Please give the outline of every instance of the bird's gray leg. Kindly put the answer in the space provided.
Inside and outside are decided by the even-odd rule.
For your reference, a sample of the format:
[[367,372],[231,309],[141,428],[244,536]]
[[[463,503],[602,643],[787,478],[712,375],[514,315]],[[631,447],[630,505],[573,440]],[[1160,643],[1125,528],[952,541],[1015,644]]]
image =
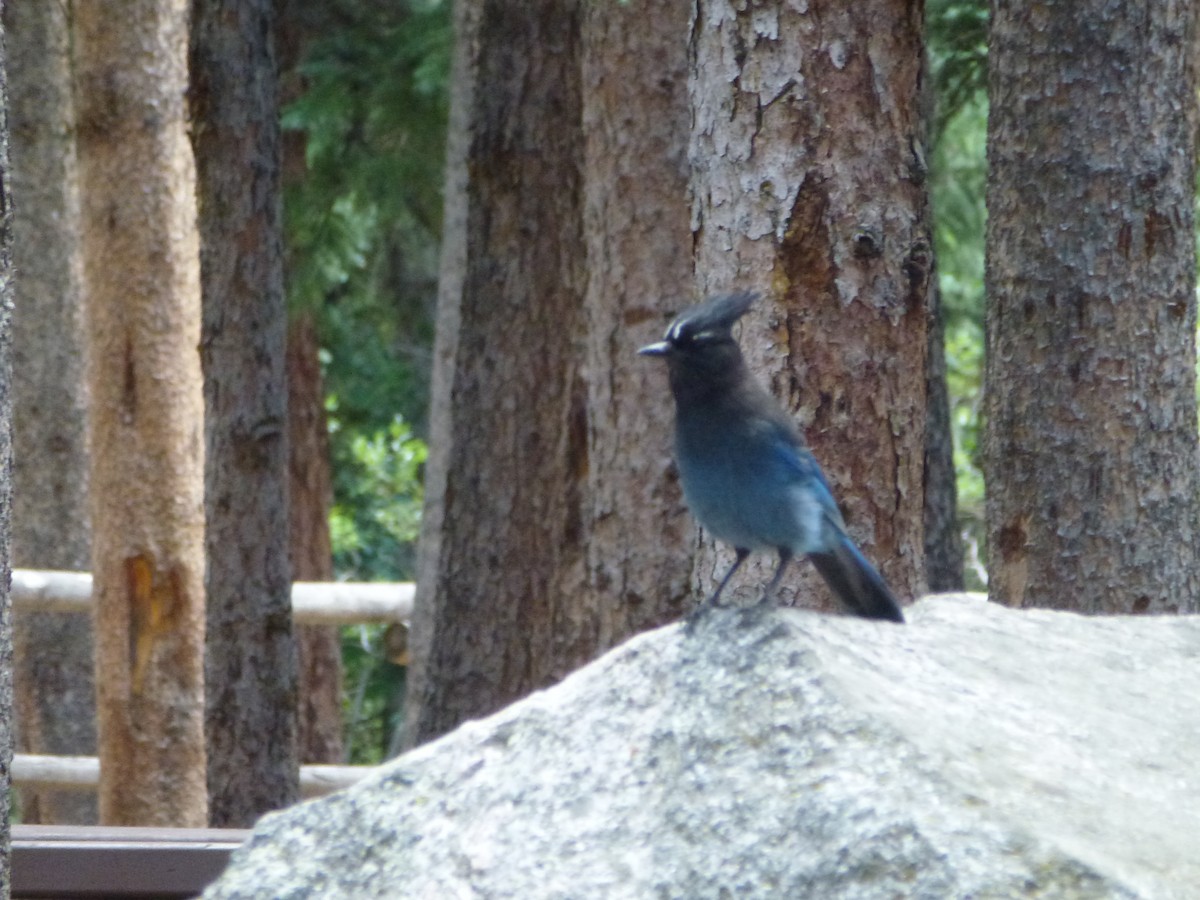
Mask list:
[[710,610],[719,607],[718,601],[721,593],[734,574],[750,554],[749,549],[735,548],[736,558],[733,564],[725,574],[712,595],[694,609],[687,618],[687,629],[690,633]]
[[734,574],[737,570],[748,557],[750,553],[749,549],[743,548],[735,548],[736,557],[735,561],[726,573],[710,598],[707,600],[705,605],[712,606],[719,606],[718,600],[723,590]]
[[781,546],[778,550],[780,562],[771,580],[766,587],[763,594],[758,603],[759,606],[766,606],[773,600],[775,592],[781,581],[785,571],[793,557],[791,550]]

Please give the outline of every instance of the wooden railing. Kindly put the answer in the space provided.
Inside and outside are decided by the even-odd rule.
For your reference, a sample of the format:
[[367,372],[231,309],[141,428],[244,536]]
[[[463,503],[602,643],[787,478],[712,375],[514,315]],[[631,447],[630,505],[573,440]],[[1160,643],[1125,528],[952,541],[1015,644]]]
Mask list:
[[[195,896],[223,870],[230,853],[249,835],[248,831],[228,829],[123,828],[103,826],[15,825],[12,830],[12,895],[16,900],[40,898],[117,898],[132,897],[179,898]],[[410,583],[334,583],[294,583],[292,597],[295,620],[300,624],[335,625],[374,623],[407,623],[411,616],[415,587]],[[15,614],[32,612],[91,613],[92,579],[88,573],[18,569],[13,571],[11,594]],[[10,773],[14,786],[64,790],[95,791],[99,782],[99,761],[96,757],[14,754]],[[307,765],[300,768],[300,795],[308,799],[348,787],[373,770],[371,766]]]
[[[19,787],[66,791],[94,791],[98,788],[100,769],[98,758],[89,756],[55,756],[17,753],[12,756],[11,775],[12,783]],[[301,766],[299,770],[299,783],[301,798],[306,799],[324,795],[351,786],[373,770],[374,766],[352,765],[315,764]]]
[[[293,585],[292,598],[295,621],[301,624],[330,625],[373,623],[407,623],[412,613],[415,585],[411,583],[298,582]],[[92,580],[90,573],[14,569],[11,592],[14,611],[85,613],[91,610]]]
[[[415,587],[412,583],[298,582],[293,585],[292,598],[295,620],[300,624],[331,625],[374,623],[407,623],[411,616]],[[11,596],[15,613],[31,612],[90,613],[92,600],[92,579],[90,573],[17,569],[12,572]],[[12,783],[19,787],[39,787],[63,790],[95,790],[99,783],[99,762],[96,757],[74,756],[67,757],[15,754],[11,771]],[[372,769],[365,766],[309,765],[300,768],[301,795],[306,798],[333,792],[352,784]]]

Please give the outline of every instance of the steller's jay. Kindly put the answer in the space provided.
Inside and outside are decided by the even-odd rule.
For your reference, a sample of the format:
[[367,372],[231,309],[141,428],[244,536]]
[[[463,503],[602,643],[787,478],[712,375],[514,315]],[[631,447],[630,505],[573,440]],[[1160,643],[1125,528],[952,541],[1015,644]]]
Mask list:
[[694,516],[712,535],[736,548],[736,559],[706,604],[713,606],[734,573],[753,550],[774,549],[780,562],[760,602],[768,603],[794,554],[806,553],[841,602],[862,617],[904,622],[899,604],[882,578],[849,537],[827,481],[792,420],[750,373],[730,329],[759,295],[745,292],[717,297],[679,314],[667,329],[664,340],[639,349],[640,354],[666,357],[676,408],[675,451],[685,499]]

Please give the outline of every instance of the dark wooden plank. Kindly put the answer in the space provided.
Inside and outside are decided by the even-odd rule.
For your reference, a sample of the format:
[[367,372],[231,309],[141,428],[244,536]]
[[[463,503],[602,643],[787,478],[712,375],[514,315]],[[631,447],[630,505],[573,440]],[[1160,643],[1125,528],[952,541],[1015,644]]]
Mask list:
[[87,826],[47,826],[17,825],[12,828],[12,897],[16,900],[95,898],[185,898],[197,895],[222,872],[231,854],[251,833],[245,829],[187,829]]

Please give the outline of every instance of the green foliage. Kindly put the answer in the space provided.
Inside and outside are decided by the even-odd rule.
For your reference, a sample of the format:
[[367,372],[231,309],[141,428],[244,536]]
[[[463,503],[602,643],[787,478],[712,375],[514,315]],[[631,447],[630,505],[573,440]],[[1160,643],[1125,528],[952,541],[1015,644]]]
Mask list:
[[[284,128],[302,133],[307,157],[304,177],[291,180],[285,192],[289,293],[291,308],[312,313],[319,328],[335,480],[331,526],[337,577],[358,580],[411,580],[414,576],[414,544],[419,525],[425,445],[418,437],[426,417],[441,216],[448,73],[452,34],[449,2],[422,0],[373,3],[368,0],[334,0],[312,10],[307,30],[318,35],[307,43],[300,66],[304,92],[283,111]],[[375,763],[393,752],[403,694],[403,670],[387,650],[389,631],[380,626],[344,628],[343,655],[348,695],[345,699],[347,755],[352,762]]]
[[304,178],[289,186],[284,203],[289,252],[289,295],[293,308],[315,312],[329,357],[325,372],[330,389],[339,397],[339,413],[347,435],[383,427],[397,411],[419,428],[425,419],[441,213],[441,188],[447,109],[447,85],[451,39],[449,3],[412,1],[387,4],[342,0],[325,12],[331,27],[309,46],[301,66],[305,92],[284,110],[283,127],[305,134],[307,171]]
[[[412,548],[418,534],[423,496],[421,470],[427,456],[426,443],[412,435],[410,427],[398,415],[386,428],[369,434],[358,432],[334,441],[334,502],[330,519],[335,567],[341,576],[354,580],[410,581],[415,577]],[[327,404],[332,436],[340,436],[344,426],[339,418],[336,397],[331,397]]]
[[[984,348],[984,284],[987,98],[986,93],[986,46],[987,8],[982,3],[933,0],[929,6],[929,42],[938,112],[935,121],[931,187],[935,229],[934,233],[945,335],[948,384],[960,524],[968,539],[969,562],[977,562],[984,540],[984,484],[981,469],[980,422]],[[967,565],[968,587],[983,588],[974,565]]]
[[388,651],[389,641],[396,632],[380,624],[345,627],[342,632],[342,656],[346,674],[347,694],[344,702],[346,723],[345,740],[347,762],[354,764],[377,764],[399,752],[398,738],[402,731],[406,667],[397,663]]
[[966,106],[974,104],[986,90],[988,24],[988,4],[975,0],[930,0],[926,6],[927,22],[926,35],[937,110],[934,126],[935,134],[940,134],[948,123]]
[[289,185],[285,198],[290,303],[314,314],[319,329],[331,427],[335,502],[332,519],[336,566],[340,577],[393,580],[412,577],[411,548],[420,507],[420,467],[425,451],[406,423],[419,428],[425,417],[433,325],[451,34],[449,3],[420,0],[382,4],[351,0],[336,0],[320,10],[320,36],[309,42],[299,67],[305,91],[283,111],[284,128],[304,133],[306,176]]

